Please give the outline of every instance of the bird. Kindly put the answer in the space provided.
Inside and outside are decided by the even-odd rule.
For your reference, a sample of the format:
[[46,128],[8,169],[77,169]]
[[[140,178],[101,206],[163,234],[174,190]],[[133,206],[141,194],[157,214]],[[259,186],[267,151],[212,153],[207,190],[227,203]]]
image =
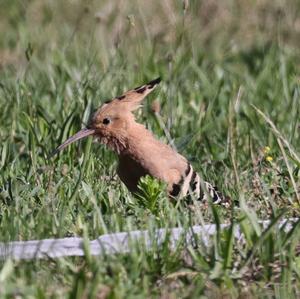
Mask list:
[[95,112],[86,126],[57,147],[53,154],[54,155],[58,153],[72,143],[88,136],[93,136],[96,140],[105,145],[116,153],[119,161],[117,169],[117,173],[122,182],[124,183],[130,192],[134,193],[138,191],[138,185],[141,178],[147,175],[166,183],[166,186],[169,197],[173,199],[180,198],[185,198],[189,196],[201,201],[206,201],[210,198],[215,205],[223,202],[224,196],[210,183],[202,180],[189,161],[172,147],[156,138],[144,125],[136,122],[133,112],[142,106],[142,102],[147,95],[153,91],[162,80],[158,78],[145,84],[130,90],[110,100],[104,102]]

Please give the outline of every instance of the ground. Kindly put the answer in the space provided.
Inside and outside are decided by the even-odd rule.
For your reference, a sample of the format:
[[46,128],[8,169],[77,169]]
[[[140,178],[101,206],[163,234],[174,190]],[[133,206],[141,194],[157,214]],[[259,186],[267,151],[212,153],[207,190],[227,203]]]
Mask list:
[[[299,224],[290,233],[278,228],[277,223],[283,218],[298,217],[300,212],[300,151],[300,76],[299,72],[300,6],[298,1],[257,1],[250,4],[247,0],[223,1],[78,1],[24,1],[7,1],[0,3],[0,241],[25,240],[79,236],[93,239],[102,234],[123,231],[194,225],[201,223],[232,223],[228,230],[218,232],[212,240],[210,248],[203,248],[200,243],[192,247],[180,246],[173,252],[166,243],[148,253],[137,243],[129,254],[100,257],[71,258],[35,261],[0,261],[0,296],[4,298],[236,298],[299,298],[300,287]],[[214,183],[227,197],[231,204],[230,208],[205,204],[175,204],[166,197],[163,185],[148,178],[141,182],[141,194],[132,196],[116,176],[117,157],[102,145],[86,140],[71,146],[55,158],[49,158],[51,153],[61,142],[84,126],[90,114],[98,105],[130,88],[140,85],[159,76],[163,77],[160,86],[147,99],[144,106],[137,114],[137,119],[162,140],[169,142],[169,135],[180,153],[186,156],[205,179]],[[244,241],[233,239],[232,228],[239,225],[244,233]],[[270,227],[263,229],[258,220],[270,219]]]

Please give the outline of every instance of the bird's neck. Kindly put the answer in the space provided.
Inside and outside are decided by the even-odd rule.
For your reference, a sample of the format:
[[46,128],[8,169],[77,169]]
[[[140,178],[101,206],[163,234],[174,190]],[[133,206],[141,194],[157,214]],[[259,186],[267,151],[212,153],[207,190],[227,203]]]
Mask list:
[[152,149],[159,145],[160,143],[153,135],[153,134],[142,125],[137,123],[134,123],[133,125],[129,127],[127,134],[126,147],[120,152],[120,156],[125,155],[137,158],[146,154],[151,154]]

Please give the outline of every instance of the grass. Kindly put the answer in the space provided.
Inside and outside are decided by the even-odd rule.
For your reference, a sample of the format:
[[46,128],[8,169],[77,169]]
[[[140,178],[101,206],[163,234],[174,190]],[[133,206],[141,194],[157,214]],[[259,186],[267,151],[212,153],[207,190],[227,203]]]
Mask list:
[[[188,227],[200,223],[231,223],[230,229],[215,234],[208,249],[196,243],[193,247],[180,246],[172,252],[167,243],[147,253],[137,243],[129,254],[100,257],[71,258],[39,261],[1,261],[0,278],[0,296],[4,298],[150,298],[288,298],[299,297],[300,286],[299,233],[298,221],[289,233],[276,225],[283,217],[299,217],[300,138],[299,71],[299,4],[295,1],[258,1],[254,6],[245,1],[230,1],[203,3],[199,1],[167,1],[161,2],[77,1],[2,1],[0,9],[0,140],[0,212],[1,241],[24,240],[78,236],[92,239],[104,233],[178,226]],[[83,126],[93,109],[105,100],[159,76],[164,79],[153,95],[149,96],[136,118],[167,143],[166,130],[178,149],[206,179],[216,184],[232,201],[231,210],[216,206],[173,204],[166,198],[162,184],[147,177],[141,183],[142,193],[134,198],[116,177],[117,157],[103,146],[87,140],[71,146],[54,159],[49,159],[52,150],[64,140]],[[245,235],[244,243],[233,238],[233,231],[239,224]],[[155,99],[160,105],[159,117],[152,112],[151,104]],[[258,219],[271,219],[270,226],[262,229]]]

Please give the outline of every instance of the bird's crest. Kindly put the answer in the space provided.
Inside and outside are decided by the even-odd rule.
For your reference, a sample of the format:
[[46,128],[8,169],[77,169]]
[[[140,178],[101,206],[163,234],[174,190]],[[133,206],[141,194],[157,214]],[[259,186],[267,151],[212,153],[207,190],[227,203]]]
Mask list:
[[153,91],[156,86],[160,83],[161,79],[157,77],[157,79],[151,81],[146,84],[137,87],[133,89],[128,91],[123,94],[112,99],[108,101],[106,101],[102,107],[100,107],[101,110],[106,108],[108,106],[120,106],[121,103],[122,108],[127,110],[132,111],[136,109],[140,106],[142,101],[147,95]]

